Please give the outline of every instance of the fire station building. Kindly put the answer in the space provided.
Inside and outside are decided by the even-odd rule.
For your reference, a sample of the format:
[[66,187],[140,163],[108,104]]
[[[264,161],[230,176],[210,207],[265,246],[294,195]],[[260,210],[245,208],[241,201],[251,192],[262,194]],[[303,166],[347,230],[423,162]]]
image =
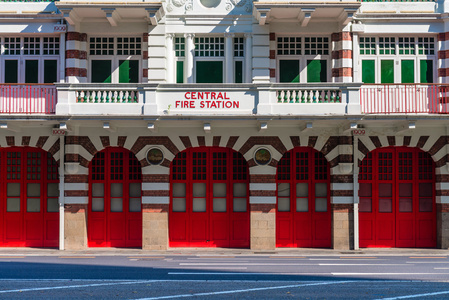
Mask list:
[[353,249],[368,247],[449,248],[449,1],[273,1],[232,0],[102,1],[1,1],[0,22],[0,247],[56,247],[60,249],[84,249],[90,247],[129,247],[158,250],[180,247],[212,247],[269,250],[279,247]]

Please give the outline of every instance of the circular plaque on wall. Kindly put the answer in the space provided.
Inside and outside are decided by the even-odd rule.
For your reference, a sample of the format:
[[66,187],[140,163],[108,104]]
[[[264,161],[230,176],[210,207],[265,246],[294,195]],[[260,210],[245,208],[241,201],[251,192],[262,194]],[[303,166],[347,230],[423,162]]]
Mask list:
[[259,165],[266,165],[270,163],[271,159],[271,154],[269,150],[265,148],[260,148],[256,150],[254,154],[254,158],[255,162]]
[[157,165],[161,164],[164,159],[163,152],[158,148],[152,148],[147,151],[147,153],[146,158],[149,164],[153,165]]

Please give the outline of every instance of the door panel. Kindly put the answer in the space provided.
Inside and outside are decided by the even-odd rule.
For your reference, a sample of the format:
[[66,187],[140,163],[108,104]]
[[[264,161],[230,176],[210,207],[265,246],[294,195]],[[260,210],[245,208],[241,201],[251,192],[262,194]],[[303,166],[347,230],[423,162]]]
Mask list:
[[329,190],[330,184],[329,167],[327,162],[323,155],[311,148],[302,147],[298,147],[284,154],[283,158],[278,162],[277,177],[277,184],[276,243],[277,247],[331,247],[331,218]]
[[230,149],[214,147],[202,147],[188,149],[178,154],[171,164],[171,195],[169,218],[169,243],[171,247],[249,247],[249,228],[248,179],[246,162],[240,154]]
[[[59,191],[53,187],[58,186],[58,167],[51,154],[39,149],[27,147],[12,147],[0,150],[0,190],[6,191],[0,196],[0,216],[2,220],[0,224],[0,246],[57,247],[59,242],[59,206],[58,201]],[[49,196],[56,209],[47,209],[47,203]],[[47,186],[51,187],[48,194]]]
[[130,151],[120,148],[110,147],[96,154],[90,165],[90,195],[88,218],[88,247],[141,247],[142,243],[142,222],[141,199],[141,174],[140,163]]
[[[360,201],[359,207],[360,225],[360,247],[436,247],[436,219],[434,191],[435,186],[434,177],[434,164],[429,154],[415,148],[397,147],[389,147],[375,150],[367,155],[360,165],[359,181],[360,185],[359,193]],[[378,187],[371,191],[370,186]],[[371,231],[374,225],[375,230]]]

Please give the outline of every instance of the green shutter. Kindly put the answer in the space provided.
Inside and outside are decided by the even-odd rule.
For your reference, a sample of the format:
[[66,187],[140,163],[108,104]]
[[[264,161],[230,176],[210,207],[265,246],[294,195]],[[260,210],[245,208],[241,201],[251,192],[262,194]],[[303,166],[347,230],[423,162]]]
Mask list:
[[137,60],[120,60],[119,63],[119,83],[138,83],[139,79],[139,65]]
[[223,63],[220,61],[197,61],[196,66],[196,83],[223,83]]
[[58,73],[57,66],[57,60],[45,60],[44,63],[44,83],[53,83],[57,81],[57,71]]
[[375,60],[363,60],[362,63],[362,82],[366,84],[375,83]]
[[243,83],[243,62],[241,61],[235,61],[235,66],[234,70],[235,74],[235,83]]
[[5,60],[5,68],[4,72],[5,76],[5,83],[18,83],[18,60]]
[[386,83],[386,84],[390,83],[394,83],[394,60],[382,60],[381,63],[381,83]]
[[280,60],[279,62],[280,82],[299,82],[299,69],[300,65],[299,60]]
[[414,83],[414,60],[401,60],[401,83]]
[[25,63],[25,83],[38,83],[38,76],[39,72],[38,67],[38,60],[26,60]]
[[176,83],[183,83],[184,81],[184,61],[177,61],[176,64]]
[[327,82],[327,62],[324,60],[308,60],[307,63],[307,82],[311,83],[312,82]]
[[91,77],[91,82],[94,83],[111,83],[111,61],[109,60],[92,60]]
[[420,83],[433,83],[433,61],[431,60],[420,60]]

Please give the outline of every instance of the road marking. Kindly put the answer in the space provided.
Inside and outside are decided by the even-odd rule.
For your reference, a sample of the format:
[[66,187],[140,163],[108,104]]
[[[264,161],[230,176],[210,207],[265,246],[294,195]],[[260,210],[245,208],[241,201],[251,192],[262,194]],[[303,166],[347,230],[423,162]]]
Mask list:
[[428,264],[432,263],[445,264],[449,264],[449,262],[448,261],[442,262],[433,262],[425,261],[427,262],[421,261],[412,261],[408,262],[405,263],[409,264]]
[[370,263],[362,264],[340,263],[341,264],[335,263],[327,263],[309,264],[287,263],[283,264],[277,263],[243,263],[239,262],[237,263],[179,263],[180,266],[224,266],[233,265],[240,266],[238,265],[253,266],[318,266],[373,266],[389,266],[410,265],[408,264],[368,264]]
[[226,273],[220,272],[169,272],[166,274],[171,275],[223,275],[244,275],[242,276],[249,275],[271,276],[282,275],[280,276],[289,275],[303,275],[316,276],[331,275],[331,273],[330,272],[322,273],[273,273],[262,273],[246,272],[242,273],[224,272]]
[[32,288],[25,289],[7,290],[0,291],[0,295],[1,294],[7,293],[22,292],[38,291],[47,290],[68,289],[73,288],[98,287],[99,286],[124,285],[133,284],[147,283],[151,283],[159,280],[149,280],[147,281],[127,281],[123,282],[103,283],[93,284],[83,285],[61,286],[54,287]]
[[131,256],[127,258],[131,259],[163,259],[166,257],[164,256]]
[[238,270],[246,270],[249,268],[245,267],[232,267],[220,266],[212,267],[214,266],[209,267],[205,266],[197,266],[199,267],[194,266],[190,266],[188,267],[178,267],[178,269],[208,269],[206,270],[212,269],[221,270],[225,269]]
[[408,258],[415,259],[419,259],[423,258],[430,259],[436,258],[437,259],[445,259],[448,257],[429,257],[420,256],[416,257],[410,257]]
[[449,268],[434,268],[435,270],[439,269],[443,270],[441,269],[449,269]]
[[273,259],[280,258],[296,259],[304,259],[307,257],[295,256],[269,256],[269,258],[275,258]]
[[19,258],[23,259],[21,258],[26,258],[26,256],[0,256],[0,259],[10,259]]
[[378,257],[357,257],[347,256],[343,256],[339,258],[344,259],[375,259]]
[[281,286],[270,287],[256,288],[237,290],[221,291],[217,292],[199,293],[190,294],[176,295],[165,296],[137,299],[140,300],[155,300],[162,299],[183,298],[192,297],[217,295],[230,294],[250,292],[257,291],[272,290],[277,289],[296,288],[312,286],[325,285],[340,284],[356,282],[357,281],[335,281],[333,282],[324,282],[304,284]]
[[[327,259],[319,258],[309,258],[309,260],[314,261],[316,260],[329,261],[327,260],[331,261],[335,260],[340,261],[343,259],[339,258],[325,258]],[[371,258],[355,258],[351,260],[372,260],[370,261],[375,260],[386,260],[388,259]]]
[[402,273],[339,273],[333,272],[330,274],[337,276],[364,276],[368,275],[373,276],[373,275],[377,276],[392,275],[448,275],[449,273],[410,273],[406,272]]
[[86,258],[88,259],[97,258],[94,256],[59,256],[59,258],[66,259],[64,258],[71,259],[82,259]]
[[[440,295],[449,294],[449,291],[440,291],[442,292],[438,292],[419,294],[409,295],[393,297],[389,298],[381,298],[381,299],[382,300],[393,300],[402,299],[415,298],[433,296]],[[380,299],[376,299],[376,300],[380,300]]]

